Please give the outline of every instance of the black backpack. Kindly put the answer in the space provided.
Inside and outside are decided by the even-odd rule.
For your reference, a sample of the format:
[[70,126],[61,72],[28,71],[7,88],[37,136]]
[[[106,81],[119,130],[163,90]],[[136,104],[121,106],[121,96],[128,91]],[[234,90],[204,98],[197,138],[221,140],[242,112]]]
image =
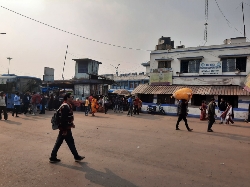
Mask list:
[[58,129],[61,122],[61,107],[65,105],[69,106],[67,105],[69,104],[63,103],[65,104],[62,104],[56,112],[56,114],[55,112],[51,119],[52,127],[53,131],[54,130]]

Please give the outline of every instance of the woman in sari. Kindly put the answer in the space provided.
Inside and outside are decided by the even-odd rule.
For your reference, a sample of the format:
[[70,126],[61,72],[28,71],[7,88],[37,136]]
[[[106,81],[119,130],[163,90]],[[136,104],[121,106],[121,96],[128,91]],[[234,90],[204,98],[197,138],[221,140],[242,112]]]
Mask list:
[[222,119],[227,121],[226,122],[225,124],[229,124],[230,121],[232,124],[234,123],[232,119],[233,119],[234,116],[233,111],[232,104],[231,106],[229,102],[227,102],[227,106],[228,105],[225,111],[222,113],[221,118],[224,118]]
[[98,106],[97,100],[94,96],[91,102],[91,104],[92,116],[96,116],[94,114],[96,113],[99,105]]
[[206,116],[206,112],[207,106],[205,101],[202,101],[202,104],[200,108],[201,112],[200,116],[200,120],[206,120],[207,119]]
[[233,109],[232,105],[228,102],[227,105],[228,103],[228,108],[227,106],[228,110],[226,116],[226,124],[229,124],[230,121],[233,125],[234,123],[234,121],[232,120],[234,117]]

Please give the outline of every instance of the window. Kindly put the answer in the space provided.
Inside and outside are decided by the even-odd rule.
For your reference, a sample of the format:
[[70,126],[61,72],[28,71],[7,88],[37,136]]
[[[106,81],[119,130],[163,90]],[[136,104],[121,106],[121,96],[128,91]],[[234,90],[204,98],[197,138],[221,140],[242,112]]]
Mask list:
[[123,90],[124,88],[124,82],[120,82],[122,83],[120,85]]
[[171,98],[171,95],[169,94],[160,94],[158,95],[157,96],[157,103],[166,104],[175,104],[175,98]]
[[235,72],[236,69],[238,69],[242,72],[246,72],[246,65],[247,57],[241,57],[237,58],[223,58],[221,59],[222,63],[222,72]]
[[180,72],[183,73],[199,73],[200,61],[201,63],[202,59],[197,59],[195,60],[181,60],[181,68]]
[[88,63],[82,63],[78,62],[78,73],[88,73]]
[[138,82],[134,82],[134,87],[135,89],[138,85]]
[[128,81],[126,81],[125,80],[124,85],[125,88],[128,87]]
[[130,82],[130,87],[128,88],[133,89],[134,87],[133,82]]
[[158,61],[158,68],[171,68],[171,61]]
[[143,102],[149,103],[153,103],[153,99],[154,95],[152,94],[138,94],[138,96],[141,100]]

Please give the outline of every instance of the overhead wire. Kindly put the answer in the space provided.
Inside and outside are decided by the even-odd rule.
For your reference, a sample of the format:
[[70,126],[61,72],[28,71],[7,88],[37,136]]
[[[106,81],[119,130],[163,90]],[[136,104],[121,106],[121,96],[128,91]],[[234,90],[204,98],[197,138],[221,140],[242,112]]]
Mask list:
[[53,26],[37,20],[32,18],[19,13],[7,8],[3,6],[0,6],[2,8],[14,13],[31,20],[39,23],[52,28],[66,33],[72,35],[85,39],[90,41],[95,42],[102,44],[107,45],[114,47],[125,49],[140,51],[145,51],[149,52],[153,50],[151,50],[136,48],[128,47],[124,46],[120,46],[118,45],[105,42],[93,39],[80,35],[67,31],[63,29],[58,28]]
[[249,6],[250,6],[250,5],[244,2],[243,3],[245,4]]
[[[240,33],[243,34],[243,33],[236,28],[236,27],[231,24],[231,23],[226,17],[222,11],[217,1],[218,0],[215,0],[217,6],[219,10],[225,19],[227,23],[230,28],[233,28]],[[246,37],[249,41],[250,41],[250,39]],[[231,27],[231,25],[232,25],[232,26]]]

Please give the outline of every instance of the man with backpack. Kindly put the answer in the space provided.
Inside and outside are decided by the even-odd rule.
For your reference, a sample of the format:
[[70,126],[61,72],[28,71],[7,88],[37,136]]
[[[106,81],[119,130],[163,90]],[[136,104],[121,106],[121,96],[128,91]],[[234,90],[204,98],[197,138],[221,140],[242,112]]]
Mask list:
[[61,160],[57,158],[57,153],[60,147],[63,142],[63,140],[65,140],[69,148],[74,156],[75,161],[78,161],[76,162],[83,160],[85,157],[80,156],[77,151],[75,145],[71,130],[71,128],[75,128],[75,126],[73,122],[74,119],[72,106],[70,103],[72,102],[72,98],[70,93],[67,93],[64,97],[64,101],[60,107],[57,112],[59,116],[59,123],[58,127],[59,129],[59,133],[55,144],[51,154],[50,161],[51,163],[60,162]]

